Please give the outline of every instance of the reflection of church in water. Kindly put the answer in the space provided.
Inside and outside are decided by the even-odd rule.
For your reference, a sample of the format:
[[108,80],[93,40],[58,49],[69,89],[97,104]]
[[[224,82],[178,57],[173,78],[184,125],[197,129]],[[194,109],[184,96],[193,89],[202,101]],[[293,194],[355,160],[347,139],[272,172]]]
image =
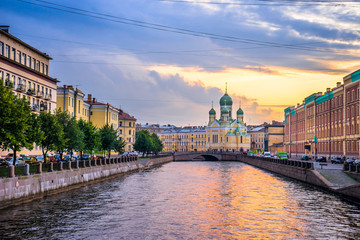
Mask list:
[[250,137],[247,133],[246,123],[245,125],[244,121],[244,115],[243,111],[240,106],[236,113],[236,119],[232,119],[232,105],[233,103],[231,97],[227,93],[227,88],[225,94],[221,97],[220,102],[220,119],[216,119],[216,112],[212,106],[211,110],[209,112],[209,122],[206,131],[207,140],[206,143],[206,148],[210,150],[235,151],[245,151],[250,150]]

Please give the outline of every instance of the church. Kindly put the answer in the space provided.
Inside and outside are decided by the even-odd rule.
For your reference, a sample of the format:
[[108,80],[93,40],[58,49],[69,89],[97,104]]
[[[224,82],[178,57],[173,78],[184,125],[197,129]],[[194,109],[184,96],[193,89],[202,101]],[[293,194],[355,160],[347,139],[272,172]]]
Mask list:
[[227,93],[227,87],[225,93],[220,100],[220,117],[218,120],[216,117],[216,112],[212,106],[211,110],[209,112],[209,121],[208,125],[206,129],[206,148],[211,151],[246,151],[250,150],[250,137],[247,132],[246,124],[244,122],[244,113],[240,106],[236,113],[236,117],[234,120],[232,117],[232,108],[233,102],[231,98]]

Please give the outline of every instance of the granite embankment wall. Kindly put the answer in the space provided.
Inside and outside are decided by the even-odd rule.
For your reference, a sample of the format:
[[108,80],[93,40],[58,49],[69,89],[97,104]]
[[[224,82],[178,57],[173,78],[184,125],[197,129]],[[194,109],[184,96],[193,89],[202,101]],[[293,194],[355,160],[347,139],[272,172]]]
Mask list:
[[236,160],[264,169],[298,180],[318,186],[325,188],[330,189],[334,186],[313,168],[313,164],[309,162],[305,162],[289,160],[272,159],[268,158],[254,157],[248,157],[240,155],[236,155]]
[[116,163],[112,160],[111,164],[103,165],[97,165],[88,167],[68,169],[60,171],[44,172],[36,174],[24,176],[17,176],[4,178],[0,178],[0,208],[4,208],[13,205],[50,195],[65,191],[92,183],[97,181],[101,181],[108,178],[118,176],[118,175],[140,170],[145,168],[152,167],[172,161],[172,156],[168,156],[161,158],[151,159],[144,165],[137,161],[121,162]]

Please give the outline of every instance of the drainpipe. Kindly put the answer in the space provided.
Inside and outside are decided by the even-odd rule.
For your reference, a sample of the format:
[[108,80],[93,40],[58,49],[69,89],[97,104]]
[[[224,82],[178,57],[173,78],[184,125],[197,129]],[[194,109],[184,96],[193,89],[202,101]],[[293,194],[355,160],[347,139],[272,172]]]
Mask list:
[[66,101],[65,93],[66,91],[65,86],[67,85],[64,85],[64,89],[63,93],[64,91],[63,102],[63,110],[65,113],[65,99]]

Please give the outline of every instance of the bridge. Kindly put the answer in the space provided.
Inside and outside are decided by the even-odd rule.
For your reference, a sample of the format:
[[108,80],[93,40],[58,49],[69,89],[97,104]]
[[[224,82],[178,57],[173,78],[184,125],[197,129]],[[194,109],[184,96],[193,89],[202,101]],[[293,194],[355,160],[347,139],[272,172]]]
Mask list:
[[174,161],[231,161],[238,160],[237,157],[240,153],[226,152],[180,152],[174,154]]

